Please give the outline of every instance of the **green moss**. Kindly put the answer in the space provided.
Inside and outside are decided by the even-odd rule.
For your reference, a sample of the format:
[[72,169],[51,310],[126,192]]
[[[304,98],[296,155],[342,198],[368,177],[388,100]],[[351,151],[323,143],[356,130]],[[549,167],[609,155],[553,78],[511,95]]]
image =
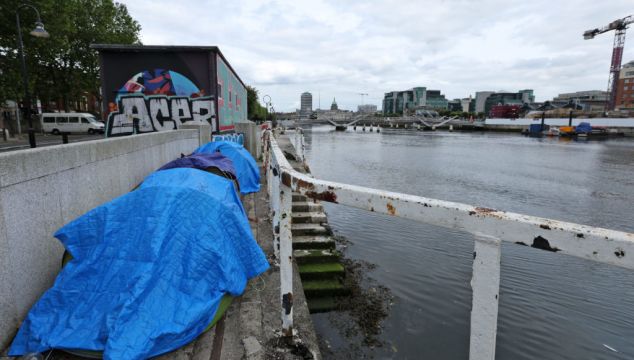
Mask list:
[[309,264],[299,265],[299,270],[300,274],[309,273],[343,273],[344,271],[343,265],[336,263],[318,263],[314,264]]

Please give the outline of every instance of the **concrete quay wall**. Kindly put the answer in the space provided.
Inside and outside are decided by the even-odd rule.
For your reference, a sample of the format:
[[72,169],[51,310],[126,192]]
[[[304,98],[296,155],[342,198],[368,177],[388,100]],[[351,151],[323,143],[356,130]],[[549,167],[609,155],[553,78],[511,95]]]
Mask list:
[[8,346],[31,306],[52,284],[60,269],[63,247],[53,235],[57,229],[93,208],[129,191],[153,171],[167,162],[180,157],[181,153],[189,154],[203,142],[209,141],[210,127],[203,125],[188,129],[153,133],[9,152],[0,154],[0,353]]

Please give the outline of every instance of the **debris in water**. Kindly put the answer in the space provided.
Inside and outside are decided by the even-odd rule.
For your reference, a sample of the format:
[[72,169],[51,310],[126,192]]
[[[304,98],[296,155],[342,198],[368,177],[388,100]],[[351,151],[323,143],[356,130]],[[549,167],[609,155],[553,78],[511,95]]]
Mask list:
[[614,352],[617,352],[618,354],[619,351],[608,345],[604,344],[603,345],[603,346],[610,350]]

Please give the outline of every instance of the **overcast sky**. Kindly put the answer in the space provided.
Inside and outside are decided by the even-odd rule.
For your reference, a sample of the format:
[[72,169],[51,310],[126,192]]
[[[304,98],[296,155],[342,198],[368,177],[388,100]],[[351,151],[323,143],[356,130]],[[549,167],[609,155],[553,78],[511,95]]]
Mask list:
[[[256,87],[261,95],[270,94],[277,111],[291,111],[299,107],[300,94],[305,91],[313,92],[314,106],[329,107],[335,96],[341,109],[355,109],[362,100],[360,93],[368,93],[363,102],[380,105],[385,92],[421,86],[442,91],[448,99],[467,97],[477,91],[534,89],[538,101],[548,100],[559,93],[606,88],[614,33],[602,34],[591,40],[584,40],[582,34],[585,30],[603,26],[614,20],[634,13],[634,0],[535,0],[525,1],[461,0],[401,1],[301,0],[279,1],[124,0],[132,16],[141,23],[141,42],[150,45],[217,45],[245,83]],[[634,60],[634,26],[626,43],[623,63]]]

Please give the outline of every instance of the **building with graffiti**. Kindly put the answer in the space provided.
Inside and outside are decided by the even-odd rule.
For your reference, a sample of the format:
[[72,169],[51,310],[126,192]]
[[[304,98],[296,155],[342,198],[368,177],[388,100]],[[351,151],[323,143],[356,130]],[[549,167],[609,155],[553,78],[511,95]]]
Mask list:
[[91,47],[98,50],[101,64],[101,84],[103,100],[103,116],[106,123],[106,136],[118,136],[176,129],[183,124],[191,122],[207,122],[211,124],[213,133],[232,133],[235,129],[235,123],[247,120],[247,94],[245,85],[217,47],[213,46],[155,46],[96,44]]

